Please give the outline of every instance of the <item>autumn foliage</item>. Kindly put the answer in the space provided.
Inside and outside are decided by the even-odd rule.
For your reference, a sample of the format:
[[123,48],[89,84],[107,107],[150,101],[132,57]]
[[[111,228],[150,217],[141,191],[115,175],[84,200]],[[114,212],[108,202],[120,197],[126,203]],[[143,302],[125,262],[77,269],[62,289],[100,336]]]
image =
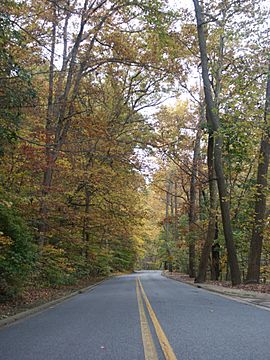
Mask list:
[[[260,272],[267,274],[269,270],[268,188],[267,177],[269,154],[269,79],[268,66],[269,40],[265,10],[255,1],[207,2],[202,14],[199,2],[194,1],[196,11],[182,7],[173,10],[167,1],[100,1],[40,0],[24,2],[9,0],[0,6],[0,287],[3,298],[17,296],[25,287],[35,284],[42,286],[57,286],[75,283],[78,279],[109,274],[114,271],[133,270],[135,266],[158,268],[164,265],[196,275],[200,272],[200,279],[226,277],[236,284],[243,280],[260,281]],[[183,94],[184,98],[170,106],[159,106],[167,98]],[[255,31],[251,34],[249,22],[250,12]]]

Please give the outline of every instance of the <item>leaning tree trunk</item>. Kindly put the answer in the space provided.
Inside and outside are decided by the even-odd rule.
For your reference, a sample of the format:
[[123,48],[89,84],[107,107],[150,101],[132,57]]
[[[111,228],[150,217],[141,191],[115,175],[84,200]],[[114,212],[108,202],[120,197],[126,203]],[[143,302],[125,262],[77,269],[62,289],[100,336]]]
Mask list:
[[[196,219],[196,205],[197,191],[196,187],[197,183],[198,167],[198,163],[200,152],[200,143],[202,130],[201,129],[201,123],[199,122],[195,140],[193,156],[192,172],[191,176],[190,189],[189,214],[189,230],[191,233],[194,232],[194,227]],[[190,239],[189,248],[189,275],[192,279],[196,275],[195,270],[195,258],[196,254],[195,241],[193,237]]]
[[228,255],[231,273],[232,283],[234,285],[241,283],[241,277],[231,225],[230,210],[226,183],[223,169],[222,146],[222,137],[220,134],[220,121],[213,98],[213,97],[209,75],[208,62],[208,58],[205,33],[204,28],[204,21],[201,7],[198,0],[193,0],[195,8],[199,44],[201,61],[203,83],[204,87],[205,99],[208,116],[209,125],[214,133],[215,140],[214,149],[214,155],[215,159],[214,162],[217,179],[220,203],[224,234]]
[[208,140],[207,157],[208,172],[209,190],[210,201],[209,208],[209,217],[207,234],[205,242],[203,246],[199,265],[198,274],[195,280],[196,283],[201,283],[205,281],[209,254],[215,238],[216,228],[216,218],[218,202],[218,194],[217,183],[215,177],[214,162],[214,158],[213,154],[214,150],[214,141],[213,134],[209,134]]
[[261,140],[259,156],[259,161],[257,173],[257,190],[255,202],[255,216],[251,241],[250,246],[248,264],[248,269],[246,282],[252,283],[258,283],[260,278],[260,268],[263,238],[265,224],[266,202],[266,192],[268,184],[267,177],[269,165],[270,149],[269,127],[270,109],[270,59],[269,64],[266,92],[266,99],[264,117],[266,130],[263,135]]

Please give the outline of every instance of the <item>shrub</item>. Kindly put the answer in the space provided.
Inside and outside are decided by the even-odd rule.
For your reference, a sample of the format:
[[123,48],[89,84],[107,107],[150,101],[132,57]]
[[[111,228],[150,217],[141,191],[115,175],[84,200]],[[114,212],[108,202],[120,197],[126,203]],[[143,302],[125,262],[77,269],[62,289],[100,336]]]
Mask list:
[[2,202],[0,205],[0,254],[0,299],[3,300],[16,297],[20,294],[24,286],[27,282],[31,271],[35,262],[37,252],[37,248],[33,243],[32,237],[27,226],[20,216],[16,212],[7,202]]
[[37,269],[38,276],[41,281],[43,285],[49,286],[53,286],[68,285],[73,284],[76,280],[74,275],[75,269],[71,265],[66,255],[64,250],[56,247],[52,245],[45,245],[39,255],[37,263]]

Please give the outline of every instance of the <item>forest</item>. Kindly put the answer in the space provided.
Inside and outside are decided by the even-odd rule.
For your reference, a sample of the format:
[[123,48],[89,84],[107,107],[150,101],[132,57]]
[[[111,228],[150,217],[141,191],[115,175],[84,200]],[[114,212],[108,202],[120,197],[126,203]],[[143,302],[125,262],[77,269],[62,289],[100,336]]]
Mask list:
[[270,276],[269,186],[268,179],[270,148],[270,45],[269,1],[264,0],[193,0],[187,1],[141,0],[4,0],[0,7],[0,301],[20,297],[28,287],[56,287],[73,284],[80,280],[143,268],[173,270],[187,274],[198,283],[211,279],[229,281],[233,284],[269,282]]

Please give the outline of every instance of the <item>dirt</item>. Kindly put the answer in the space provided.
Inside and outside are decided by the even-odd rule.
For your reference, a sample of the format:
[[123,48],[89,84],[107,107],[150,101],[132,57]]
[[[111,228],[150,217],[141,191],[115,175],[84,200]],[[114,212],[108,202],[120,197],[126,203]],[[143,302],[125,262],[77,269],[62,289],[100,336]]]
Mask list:
[[24,290],[22,294],[19,298],[1,303],[0,304],[0,320],[16,314],[23,311],[42,305],[53,300],[58,299],[71,293],[79,290],[94,284],[105,278],[100,277],[98,278],[87,278],[79,281],[74,285],[42,288],[30,287]]
[[[223,287],[237,289],[256,292],[259,293],[265,293],[270,294],[270,284],[242,284],[234,286],[232,286],[230,282],[226,281],[211,281],[209,280],[204,283],[208,284]],[[175,272],[171,274],[167,273],[166,276],[181,281],[188,283],[194,283],[195,278],[191,278],[187,275]]]

